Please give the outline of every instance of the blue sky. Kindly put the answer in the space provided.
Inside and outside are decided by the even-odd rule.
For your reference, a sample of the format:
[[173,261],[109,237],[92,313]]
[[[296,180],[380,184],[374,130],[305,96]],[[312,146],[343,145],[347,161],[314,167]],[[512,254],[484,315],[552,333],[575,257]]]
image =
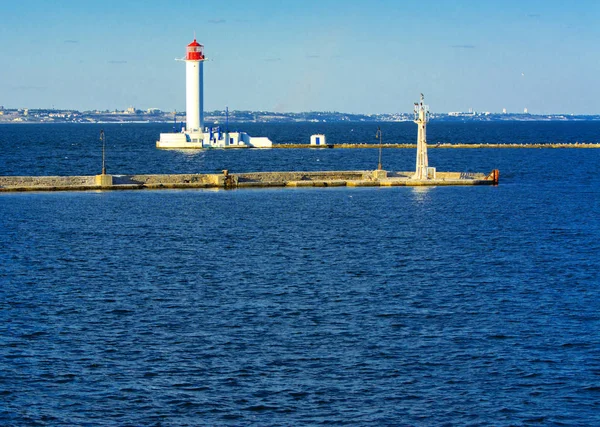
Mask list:
[[422,91],[434,112],[469,110],[499,112],[505,107],[509,112],[553,113],[600,114],[600,2],[587,0],[568,1],[507,0],[494,2],[465,0],[431,1],[346,0],[262,1],[219,0],[103,1],[31,0],[4,2],[0,16],[0,104],[6,108],[123,109],[130,106],[182,111],[185,107],[185,66],[173,59],[184,55],[186,45],[195,37],[205,46],[205,110],[223,109],[285,111],[337,111],[363,113],[406,112]]

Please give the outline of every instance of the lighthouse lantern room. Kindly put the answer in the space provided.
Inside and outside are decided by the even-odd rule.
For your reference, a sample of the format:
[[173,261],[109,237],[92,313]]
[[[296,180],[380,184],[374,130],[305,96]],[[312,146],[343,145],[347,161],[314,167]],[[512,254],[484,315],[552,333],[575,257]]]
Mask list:
[[194,41],[187,46],[187,51],[186,60],[195,61],[200,61],[206,59],[204,58],[203,49],[203,45],[199,44],[194,38]]

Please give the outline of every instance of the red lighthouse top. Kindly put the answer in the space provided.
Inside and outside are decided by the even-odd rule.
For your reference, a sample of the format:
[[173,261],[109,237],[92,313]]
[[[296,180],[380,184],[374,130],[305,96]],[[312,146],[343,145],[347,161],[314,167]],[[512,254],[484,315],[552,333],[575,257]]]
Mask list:
[[198,43],[197,42],[195,38],[194,41],[187,46],[187,49],[186,60],[191,61],[201,61],[205,59],[203,52],[203,45],[202,45]]

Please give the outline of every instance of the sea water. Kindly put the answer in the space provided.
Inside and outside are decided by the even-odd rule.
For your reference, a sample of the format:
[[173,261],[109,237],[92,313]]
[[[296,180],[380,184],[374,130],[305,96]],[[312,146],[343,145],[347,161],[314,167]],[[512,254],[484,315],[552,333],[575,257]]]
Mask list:
[[[394,425],[600,425],[600,204],[599,149],[430,149],[430,164],[441,170],[486,172],[500,168],[499,187],[368,188],[145,191],[0,194],[0,425],[311,425],[315,424]],[[155,138],[169,125],[0,125],[0,175],[95,175],[101,166],[100,128],[107,134],[108,173],[204,173],[232,171],[375,169],[378,159],[377,149],[159,151],[154,147]],[[429,133],[431,142],[597,142],[599,123],[522,123],[448,124],[431,122]],[[323,132],[322,125],[240,125],[254,135],[271,137],[275,142],[304,142],[306,135]],[[329,142],[377,142],[371,125],[349,123],[324,126]],[[414,149],[383,149],[383,166],[390,170],[414,169]],[[414,123],[382,125],[384,142],[414,142]]]

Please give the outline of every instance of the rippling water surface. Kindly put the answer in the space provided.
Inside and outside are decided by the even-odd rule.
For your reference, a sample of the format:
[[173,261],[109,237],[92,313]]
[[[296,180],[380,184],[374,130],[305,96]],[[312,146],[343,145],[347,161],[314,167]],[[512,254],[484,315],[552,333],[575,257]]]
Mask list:
[[[0,425],[305,425],[309,424],[398,425],[600,425],[600,178],[597,172],[600,149],[430,150],[430,162],[440,170],[502,171],[499,187],[372,188],[150,191],[0,194]],[[225,168],[237,171],[268,170],[370,169],[377,164],[377,150],[256,150],[191,152],[161,151],[153,147],[158,125],[105,126],[110,150],[109,172],[209,172]],[[97,126],[0,126],[0,175],[94,174],[98,158]],[[406,170],[414,166],[413,150],[384,150],[384,167]],[[315,128],[266,125],[262,134],[281,135],[312,134]],[[511,140],[516,130],[503,123],[484,131],[494,142]],[[330,140],[359,131],[370,136],[370,128],[350,124],[331,130]],[[557,128],[555,137],[575,142],[579,127]],[[542,127],[525,142],[549,141],[553,130]],[[399,140],[413,138],[413,127],[388,129]],[[454,134],[474,134],[477,125],[456,126]]]

